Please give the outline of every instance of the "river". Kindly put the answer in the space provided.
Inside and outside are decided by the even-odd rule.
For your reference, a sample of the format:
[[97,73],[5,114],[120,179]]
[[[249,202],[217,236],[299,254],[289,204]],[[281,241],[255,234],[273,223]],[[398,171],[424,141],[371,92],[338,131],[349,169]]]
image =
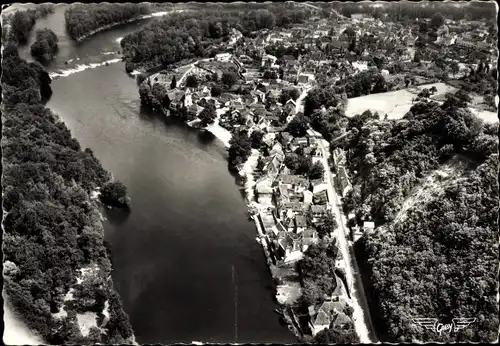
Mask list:
[[[90,147],[106,169],[112,172],[114,177],[127,185],[132,204],[130,214],[106,212],[105,235],[111,245],[114,270],[112,276],[131,321],[137,342],[141,344],[185,342],[291,343],[296,341],[292,333],[280,323],[279,316],[275,314],[274,287],[261,246],[257,243],[255,225],[249,221],[242,189],[227,169],[226,150],[213,135],[193,129],[179,121],[141,110],[136,80],[125,73],[124,65],[119,59],[119,39],[150,20],[123,25],[97,34],[78,44],[70,40],[65,31],[64,12],[65,4],[57,5],[54,14],[38,21],[32,33],[39,28],[48,27],[58,35],[60,50],[56,59],[46,67],[53,76],[60,75],[52,83],[53,95],[46,106],[57,112],[83,147]],[[20,55],[29,60],[29,47],[20,47]],[[109,67],[100,63],[111,60]]]

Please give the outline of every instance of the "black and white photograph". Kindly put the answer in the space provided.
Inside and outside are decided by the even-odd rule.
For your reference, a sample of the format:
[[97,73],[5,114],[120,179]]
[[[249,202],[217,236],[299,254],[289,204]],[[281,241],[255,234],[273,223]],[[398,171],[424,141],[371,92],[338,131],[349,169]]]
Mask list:
[[499,343],[499,222],[498,2],[477,1],[363,1],[115,2],[13,3],[1,5],[1,134],[3,345],[342,344]]

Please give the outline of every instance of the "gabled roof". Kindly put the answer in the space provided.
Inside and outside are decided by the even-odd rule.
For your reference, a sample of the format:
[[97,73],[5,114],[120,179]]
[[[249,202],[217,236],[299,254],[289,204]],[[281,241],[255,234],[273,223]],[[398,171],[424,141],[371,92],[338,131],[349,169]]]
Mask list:
[[343,301],[328,301],[324,302],[320,308],[322,310],[326,313],[330,315],[332,315],[342,313],[347,304],[346,303],[346,302],[342,300]]
[[333,321],[333,324],[336,325],[342,325],[347,324],[351,322],[351,319],[346,315],[342,312],[336,315]]
[[317,315],[315,320],[314,323],[315,326],[323,326],[327,325],[329,326],[331,322],[329,317],[324,311],[320,310]]
[[346,290],[345,290],[343,282],[338,275],[335,274],[336,286],[334,290],[331,295],[333,297],[341,297],[346,295]]

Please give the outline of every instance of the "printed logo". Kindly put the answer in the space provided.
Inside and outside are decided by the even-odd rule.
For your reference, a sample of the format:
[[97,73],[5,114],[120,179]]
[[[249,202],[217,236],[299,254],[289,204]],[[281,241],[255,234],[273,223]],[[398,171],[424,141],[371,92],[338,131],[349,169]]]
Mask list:
[[451,323],[444,324],[439,322],[437,318],[413,318],[413,322],[418,325],[425,328],[425,329],[433,331],[440,335],[443,333],[451,334],[453,332],[457,332],[467,327],[476,321],[476,318],[453,318]]

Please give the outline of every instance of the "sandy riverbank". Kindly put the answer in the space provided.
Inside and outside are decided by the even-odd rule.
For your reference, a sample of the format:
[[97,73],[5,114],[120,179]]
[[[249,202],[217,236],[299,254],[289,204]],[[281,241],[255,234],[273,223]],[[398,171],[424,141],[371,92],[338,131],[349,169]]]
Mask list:
[[4,323],[3,342],[6,345],[39,345],[46,344],[37,334],[29,329],[18,317],[11,309],[7,303],[6,298],[4,292],[2,293],[4,300],[4,310],[3,319]]

